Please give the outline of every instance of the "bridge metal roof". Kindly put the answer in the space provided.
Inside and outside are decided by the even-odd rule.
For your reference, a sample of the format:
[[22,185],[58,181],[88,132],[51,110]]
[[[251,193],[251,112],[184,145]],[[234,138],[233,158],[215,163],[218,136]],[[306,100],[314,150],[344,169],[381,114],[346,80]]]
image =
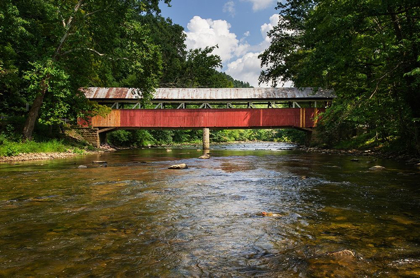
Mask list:
[[[297,88],[159,88],[153,95],[153,101],[207,101],[234,101],[243,100],[247,101],[266,100],[331,100],[335,98],[332,90],[327,90],[319,89],[315,91],[311,88],[305,88],[301,89]],[[93,87],[81,89],[87,98],[93,100],[137,100],[141,97],[141,93],[138,89],[132,88],[115,88]]]

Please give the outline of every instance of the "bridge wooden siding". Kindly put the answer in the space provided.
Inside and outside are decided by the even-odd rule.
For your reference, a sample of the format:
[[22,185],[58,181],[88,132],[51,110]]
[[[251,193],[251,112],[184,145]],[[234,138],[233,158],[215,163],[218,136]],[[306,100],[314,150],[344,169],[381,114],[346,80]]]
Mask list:
[[257,109],[252,109],[148,109],[124,109],[112,110],[110,114],[106,117],[96,116],[88,121],[80,120],[79,124],[86,127],[89,126],[97,128],[133,128],[156,129],[188,129],[209,128],[224,129],[247,128],[278,128],[282,127],[305,128],[312,128],[316,126],[316,121],[318,113],[326,111],[324,108],[292,108],[270,109]]

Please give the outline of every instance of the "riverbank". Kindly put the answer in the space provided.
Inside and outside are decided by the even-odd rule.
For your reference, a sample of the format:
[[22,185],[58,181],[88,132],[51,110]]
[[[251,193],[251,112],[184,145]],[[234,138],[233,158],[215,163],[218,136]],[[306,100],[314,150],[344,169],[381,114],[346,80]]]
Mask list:
[[352,149],[348,150],[340,149],[328,149],[313,147],[299,146],[296,148],[302,151],[314,153],[329,154],[341,155],[352,156],[371,156],[376,158],[396,160],[397,161],[403,162],[407,164],[415,165],[420,164],[420,157],[416,155],[403,152],[386,152],[379,150],[364,150]]
[[79,156],[95,154],[98,154],[106,152],[115,151],[116,149],[109,146],[110,145],[104,145],[100,149],[92,150],[75,151],[69,150],[65,152],[42,152],[26,153],[22,153],[12,156],[0,156],[0,163],[3,162],[7,163],[8,162],[20,162],[25,161],[46,160],[61,159],[74,157]]
[[20,162],[25,161],[46,160],[61,159],[74,157],[78,156],[94,154],[103,153],[106,151],[102,150],[98,150],[96,151],[84,151],[83,153],[63,152],[41,153],[22,153],[15,156],[0,157],[0,162]]

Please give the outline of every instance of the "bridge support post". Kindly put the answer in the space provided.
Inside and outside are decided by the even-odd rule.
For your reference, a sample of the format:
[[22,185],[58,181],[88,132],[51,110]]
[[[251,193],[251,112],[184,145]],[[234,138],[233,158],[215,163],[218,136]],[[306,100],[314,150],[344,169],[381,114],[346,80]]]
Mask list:
[[208,128],[203,128],[203,150],[209,150],[210,148],[210,129]]

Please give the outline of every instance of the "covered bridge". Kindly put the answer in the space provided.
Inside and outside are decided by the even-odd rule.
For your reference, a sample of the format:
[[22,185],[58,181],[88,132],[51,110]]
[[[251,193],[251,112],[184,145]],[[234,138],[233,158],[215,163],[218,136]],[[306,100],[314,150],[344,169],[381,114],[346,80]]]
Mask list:
[[155,129],[193,129],[197,128],[210,129],[255,128],[280,128],[287,127],[304,129],[308,131],[316,125],[318,113],[324,111],[334,98],[333,92],[329,90],[306,88],[301,89],[297,88],[160,88],[153,94],[153,98],[148,102],[144,100],[140,91],[134,88],[103,88],[92,87],[81,89],[89,100],[113,107],[112,111],[107,117],[96,116],[88,121],[78,121],[81,126],[96,128],[99,138],[99,133],[104,133],[114,129],[128,129],[132,128]]

